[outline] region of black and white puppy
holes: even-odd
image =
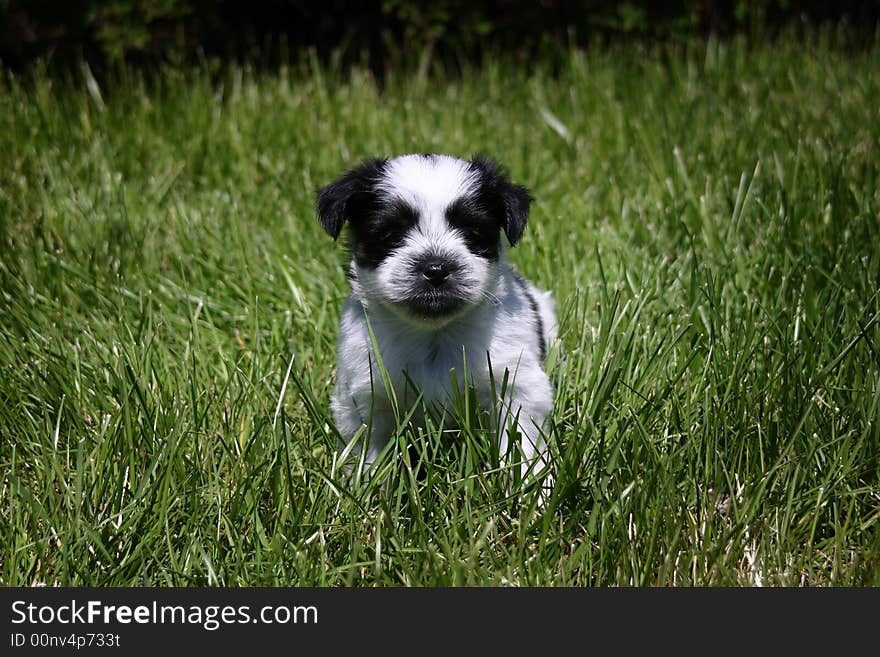
[[[335,240],[348,220],[352,257],[349,276],[352,290],[341,311],[337,380],[330,405],[339,432],[348,443],[367,424],[364,463],[372,464],[396,427],[392,399],[413,401],[413,392],[421,392],[428,404],[442,408],[451,402],[453,380],[461,381],[465,370],[483,408],[499,411],[508,419],[499,430],[499,454],[507,454],[511,425],[517,425],[523,458],[521,472],[540,471],[546,464],[545,424],[553,403],[553,388],[542,366],[558,328],[550,293],[539,291],[506,262],[502,232],[512,246],[521,238],[528,219],[531,197],[526,188],[510,182],[495,163],[481,156],[467,162],[447,155],[414,155],[367,160],[318,192],[316,209],[323,227]],[[394,393],[382,383],[370,328]],[[509,383],[503,395],[499,394],[505,377]]]

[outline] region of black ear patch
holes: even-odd
[[[504,195],[504,201],[506,222],[503,227],[511,247],[518,242],[524,231],[528,220],[532,198],[529,192],[525,187],[508,182]]]
[[[511,246],[515,245],[521,237],[527,224],[532,198],[527,188],[509,181],[500,167],[492,160],[482,155],[475,155],[471,161],[470,166],[472,170],[477,171],[480,175],[480,188],[479,193],[483,204],[500,219],[501,225]]]
[[[342,177],[319,190],[316,199],[316,208],[321,225],[334,240],[338,238],[344,223],[346,219],[350,219],[357,210],[358,205],[371,191],[376,182],[380,177],[386,163],[385,159],[369,158],[346,173]]]

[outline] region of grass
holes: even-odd
[[[168,67],[148,77],[125,69],[98,83],[89,74],[5,76],[0,86],[0,584],[12,585],[880,585],[880,191],[880,69],[877,44],[854,53],[825,33],[758,46],[714,40],[681,48],[577,50],[527,66],[492,58],[459,74],[392,75],[380,85],[369,73],[302,60],[273,72],[209,63],[191,68]],[[327,405],[335,368],[336,319],[347,288],[342,250],[321,231],[313,212],[314,191],[363,156],[411,152],[490,153],[536,196],[530,226],[510,257],[538,286],[553,289],[561,318],[561,353],[550,369],[557,393],[551,437],[558,484],[546,510],[539,510],[527,489],[508,495],[478,422],[468,422],[458,440],[441,439],[439,430],[401,435],[373,478],[344,484]]]

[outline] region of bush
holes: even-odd
[[[373,64],[383,67],[394,55],[436,51],[449,60],[480,56],[488,47],[527,54],[546,42],[581,44],[599,38],[633,37],[666,40],[716,32],[742,32],[759,35],[795,21],[816,22],[849,19],[850,23],[872,31],[878,17],[878,3],[867,0],[827,3],[814,0],[796,3],[785,0],[735,0],[707,2],[672,0],[666,2],[593,0],[577,3],[558,0],[492,0],[478,4],[462,0],[375,0],[359,3],[342,0],[265,0],[246,3],[200,0],[0,0],[0,60],[14,67],[44,56],[63,61],[83,55],[91,60],[154,59],[172,52],[190,56],[198,52],[241,56],[267,50],[313,48],[325,54],[342,47],[354,58],[367,52]]]

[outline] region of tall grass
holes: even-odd
[[[715,40],[682,48],[573,50],[560,61],[518,63],[495,57],[460,73],[392,74],[385,80],[304,59],[272,73],[213,63],[145,75],[126,69],[98,83],[84,66],[81,76],[5,76],[0,86],[0,583],[19,585],[880,585],[880,248],[878,173],[880,70],[877,48],[851,53],[821,33],[812,41],[790,39],[755,47]],[[362,156],[429,151],[468,155],[480,150],[497,158],[536,198],[527,234],[509,256],[537,285],[554,291],[561,319],[561,349],[550,370],[557,392],[551,437],[557,485],[544,510],[518,482],[510,493],[477,421],[450,439],[438,428],[400,434],[373,476],[346,483],[327,404],[335,369],[336,319],[345,294],[344,253],[321,230],[312,210],[314,191]]]

